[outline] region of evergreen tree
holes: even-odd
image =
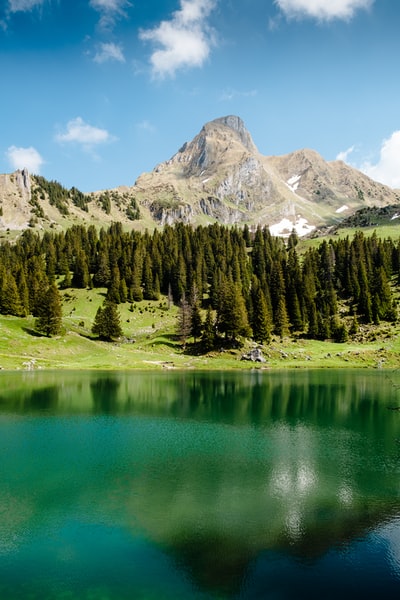
[[[278,300],[278,304],[275,312],[274,319],[274,329],[276,334],[282,338],[289,334],[289,324],[286,307],[285,299],[282,295]]]
[[[30,313],[29,302],[29,292],[26,279],[25,272],[23,267],[21,267],[17,276],[17,283],[18,291],[22,309],[21,316],[26,316]]]
[[[184,350],[186,347],[187,338],[191,335],[192,325],[192,308],[186,298],[184,294],[181,300],[179,308],[178,319],[177,332],[181,340]]]
[[[202,336],[201,340],[204,351],[208,352],[214,349],[216,341],[215,322],[213,315],[213,312],[211,306],[208,306],[206,314],[205,322],[204,323]]]
[[[72,286],[79,288],[85,288],[89,286],[90,282],[90,277],[88,265],[87,257],[84,251],[81,248],[77,253],[75,261],[73,267]]]
[[[33,256],[28,260],[27,271],[27,281],[29,292],[29,304],[32,315],[36,317],[39,315],[42,299],[48,287],[48,280],[45,271],[45,267],[43,259],[41,256]]]
[[[348,341],[348,331],[346,325],[342,322],[336,317],[333,321],[331,328],[331,334],[334,340],[339,343],[343,343]]]
[[[106,299],[110,302],[118,305],[121,301],[120,294],[120,285],[121,281],[119,268],[116,264],[111,271],[111,278],[107,293]]]
[[[151,300],[156,299],[155,296],[153,276],[152,267],[152,263],[151,256],[147,253],[144,260],[143,269],[143,298],[147,300]]]
[[[128,299],[128,290],[125,279],[123,277],[120,282],[119,291],[120,302],[123,303],[127,301]]]
[[[196,301],[192,306],[191,319],[191,330],[190,332],[194,339],[195,344],[196,343],[196,339],[200,337],[202,333],[203,329],[203,324],[199,305]]]
[[[251,295],[252,301],[252,313],[251,324],[253,332],[253,338],[256,342],[263,343],[269,343],[271,338],[272,322],[271,315],[263,292],[258,280],[254,275]]]
[[[35,324],[36,329],[48,337],[58,335],[61,333],[62,327],[62,308],[60,295],[57,287],[55,283],[51,283],[46,291],[42,296],[41,303],[38,309],[38,315]]]
[[[62,289],[66,289],[72,286],[72,279],[68,264],[65,264],[64,271],[63,269],[64,278],[61,284]]]
[[[24,316],[24,309],[19,294],[18,288],[14,276],[10,273],[6,273],[2,281],[2,284],[0,290],[0,314],[19,316]]]
[[[304,315],[305,307],[301,303],[302,299],[304,303],[303,293],[304,294],[302,277],[296,250],[292,249],[288,251],[287,268],[285,273],[286,281],[286,301],[288,317],[294,331],[302,331],[304,328]]]
[[[109,300],[105,299],[102,306],[98,308],[92,328],[92,333],[96,335],[101,339],[105,341],[111,341],[122,336],[122,331],[120,323],[120,316],[117,305]]]
[[[299,241],[299,238],[296,230],[293,227],[291,234],[289,235],[287,244],[287,248],[289,251],[295,248],[297,245]]]
[[[110,269],[108,253],[104,248],[98,255],[95,267],[95,271],[93,277],[93,282],[94,286],[99,287],[108,287],[110,283],[111,279],[111,269]]]
[[[220,289],[220,297],[217,312],[217,327],[219,332],[224,333],[227,339],[235,340],[240,336],[246,337],[251,335],[251,330],[249,325],[247,312],[243,296],[240,289],[239,285],[230,280],[225,280]]]
[[[359,325],[356,314],[355,316],[354,314],[352,321],[349,331],[349,334],[352,336],[356,335],[358,333],[359,329]]]
[[[369,283],[368,282],[365,263],[360,261],[358,271],[358,280],[360,292],[358,300],[358,308],[359,312],[364,318],[367,323],[371,323],[373,319],[372,302]]]

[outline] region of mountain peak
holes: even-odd
[[[173,165],[183,170],[181,174],[185,177],[197,177],[202,176],[206,173],[210,176],[217,174],[221,165],[225,165],[227,161],[237,163],[243,155],[257,155],[258,151],[241,118],[233,115],[218,118],[205,124],[200,131],[191,142],[185,142],[178,152],[168,161],[157,166],[155,170],[158,174]]]
[[[203,130],[205,130],[221,125],[230,129],[237,135],[241,142],[249,152],[257,152],[257,149],[248,130],[247,130],[243,121],[240,117],[233,115],[229,115],[222,117],[218,118],[208,123],[204,126]]]

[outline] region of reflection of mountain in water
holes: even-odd
[[[124,527],[134,535],[145,535],[187,568],[196,581],[207,588],[231,592],[239,586],[250,564],[265,552],[285,552],[305,560],[317,560],[333,546],[348,543],[400,513],[399,475],[399,414],[385,407],[397,403],[396,391],[381,372],[296,371],[276,373],[85,373],[29,374],[24,386],[18,377],[2,377],[0,404],[3,411],[33,412],[41,404],[38,399],[43,392],[42,408],[57,415],[82,413],[85,418],[45,424],[48,447],[41,447],[40,470],[32,472],[32,482],[39,482],[36,493],[28,498],[27,520],[47,502],[49,515],[63,511],[62,504],[94,506],[99,519]],[[51,477],[51,435],[57,441],[58,469]]]
[[[249,564],[263,551],[288,553],[303,559],[317,559],[337,544],[347,544],[399,513],[400,507],[395,449],[390,453],[382,452],[381,440],[346,428],[319,428],[302,424],[288,425],[275,423],[254,435],[240,435],[230,431],[205,432],[201,425],[193,426],[176,457],[173,439],[165,441],[162,454],[148,464],[139,477],[131,481],[131,490],[125,488],[127,519],[133,518],[158,543],[175,556],[179,563],[184,562],[195,578],[207,587],[226,588],[242,579]],[[209,452],[201,452],[201,448],[210,448]],[[201,460],[196,459],[200,452]]]

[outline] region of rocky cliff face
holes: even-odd
[[[92,224],[100,226],[116,221],[126,222],[132,225],[132,217],[134,205],[134,199],[128,187],[89,194],[81,194],[83,202],[79,205],[71,192],[57,184],[58,200],[51,196],[51,187],[55,182],[49,185],[43,178],[31,176],[25,168],[10,174],[0,175],[0,237],[4,237],[7,233],[20,231],[29,227],[37,230],[56,229],[64,229],[73,224]],[[105,199],[109,202],[107,206]]]
[[[31,183],[29,172],[25,169],[11,174],[0,175],[0,207],[1,211],[0,222],[0,229],[19,230],[25,229],[28,225],[30,217]]]

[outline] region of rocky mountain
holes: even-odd
[[[85,194],[75,190],[55,189],[56,184],[20,171],[13,174],[0,176],[0,229],[19,229],[27,227],[59,227],[71,222],[83,222],[99,224],[118,220],[137,227],[172,224],[178,221],[196,224],[215,222],[230,224],[269,225],[273,234],[286,235],[295,227],[301,236],[321,226],[336,225],[359,209],[369,207],[381,207],[398,204],[400,200],[400,191],[375,182],[365,175],[340,161],[326,162],[316,151],[304,149],[282,156],[263,156],[257,149],[242,120],[236,116],[227,116],[207,123],[193,140],[185,143],[172,158],[156,166],[152,172],[141,174],[134,186]]]
[[[126,187],[88,194],[84,194],[75,188],[68,190],[57,182],[49,181],[40,176],[30,175],[26,169],[9,174],[0,175],[0,238],[11,232],[18,232],[29,227],[37,230],[58,229],[64,229],[74,224],[99,225],[106,225],[116,221],[132,224],[137,222],[140,216],[140,211],[130,188]]]
[[[156,221],[162,224],[180,220],[191,222],[214,220],[228,224],[243,223],[268,225],[275,234],[289,233],[295,226],[300,234],[308,233],[316,227],[337,224],[345,217],[366,206],[384,206],[399,203],[400,192],[378,183],[341,161],[326,162],[316,151],[304,149],[282,156],[264,156],[260,154],[240,118],[232,115],[207,123],[193,140],[186,144],[169,160],[159,165],[150,173],[141,175],[135,184],[136,196],[140,203],[148,208]]]

